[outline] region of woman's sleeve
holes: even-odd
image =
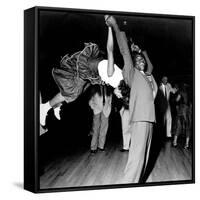
[[[108,32],[107,47],[108,60],[107,69],[107,73],[108,77],[111,77],[114,73],[115,69],[114,68],[114,61],[113,50],[114,42],[113,44],[113,39],[112,28],[110,27],[108,27]]]

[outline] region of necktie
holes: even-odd
[[[105,88],[106,90],[105,85],[101,85],[102,89],[103,102],[103,106],[105,103]]]
[[[165,90],[165,98],[167,98],[167,95],[166,86],[164,86]]]

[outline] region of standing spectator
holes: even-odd
[[[171,92],[169,101],[171,110],[172,122],[172,129],[171,127],[172,136],[174,136],[175,131],[176,127],[176,123],[177,111],[177,104],[178,102],[176,101],[177,97],[179,94],[179,85],[177,84],[175,84],[174,87],[177,90],[176,93],[172,93]]]
[[[109,116],[111,111],[112,95],[112,91],[110,87],[106,85],[97,85],[92,88],[93,89],[92,96],[89,102],[89,105],[93,111],[93,122],[91,134],[92,136],[91,144],[90,149],[91,147],[91,153],[96,153],[98,149],[102,151],[104,151],[104,146],[106,141],[106,137],[109,124]]]
[[[166,136],[167,138],[171,138],[172,136],[171,130],[172,128],[172,121],[171,110],[169,101],[170,97],[170,93],[174,93],[178,90],[176,88],[172,88],[171,84],[168,81],[168,79],[165,75],[162,79],[162,81],[160,86],[159,88],[159,92],[163,95],[159,97],[163,97],[161,98],[159,100],[160,107],[163,107],[159,110],[162,112],[162,121],[163,125],[165,128],[166,132]]]
[[[189,98],[187,88],[189,87],[185,84],[183,84],[178,93],[178,95],[176,99],[177,103],[178,103],[176,109],[177,107],[177,113],[175,130],[175,134],[173,142],[173,146],[177,147],[177,141],[179,136],[182,134],[186,137],[185,142],[184,148],[186,149],[189,148],[189,144],[191,135],[192,119],[192,104]]]

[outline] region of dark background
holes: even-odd
[[[119,25],[126,32],[141,49],[146,50],[154,66],[153,74],[159,86],[162,75],[167,75],[171,84],[185,82],[193,88],[193,26],[191,18],[187,17],[158,15],[118,13],[112,13],[116,18]],[[105,11],[97,12],[65,11],[41,10],[39,17],[39,86],[42,97],[42,101],[45,102],[49,100],[59,91],[52,77],[51,71],[53,67],[58,67],[62,56],[66,54],[71,54],[77,51],[82,50],[84,46],[84,42],[93,42],[98,44],[100,48],[106,52],[107,30],[104,20]],[[74,102],[67,105],[66,103],[62,108],[62,120],[57,122],[51,109],[46,123],[49,128],[49,132],[40,137],[42,145],[41,152],[45,151],[51,158],[54,152],[56,155],[64,150],[78,149],[85,145],[89,148],[90,137],[87,136],[91,127],[92,113],[88,106],[88,95],[87,91]],[[111,115],[111,125],[109,129],[108,138],[120,141],[121,135],[120,117],[113,111]],[[114,38],[115,47],[114,52],[115,61],[121,69],[123,66],[123,61],[118,49],[116,39]],[[115,128],[112,128],[112,123],[115,123]]]
[[[141,16],[124,14],[117,15],[114,13],[117,20],[121,28],[126,31],[127,35],[132,37],[134,42],[140,46],[140,48],[147,51],[154,66],[154,75],[158,84],[163,75],[169,76],[169,82],[179,82],[184,80],[185,82],[192,83],[193,67],[193,41],[192,20],[187,18],[175,17],[170,17],[146,15]],[[54,67],[58,67],[61,57],[68,53],[69,54],[73,53],[82,49],[84,45],[84,42],[94,42],[98,44],[102,50],[106,52],[107,30],[104,20],[104,13],[73,12],[59,11],[40,11],[39,24],[39,54],[40,86],[44,96],[49,95],[51,96],[53,86],[49,87],[50,82],[55,85],[53,80],[52,82],[51,69]],[[119,53],[117,44],[115,39],[115,61],[122,69],[123,65],[122,58]],[[126,25],[124,25],[124,21],[126,21]]]

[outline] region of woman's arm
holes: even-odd
[[[121,54],[123,58],[124,63],[123,74],[125,81],[130,87],[133,79],[134,73],[135,72],[133,63],[132,59],[128,46],[128,44],[125,32],[122,32],[119,28],[117,23],[114,17],[106,15],[105,18],[106,24],[110,27],[112,27],[115,33],[119,49]]]
[[[107,69],[107,73],[108,77],[111,77],[114,73],[114,61],[113,50],[114,42],[113,44],[113,39],[112,28],[110,27],[108,27],[108,32],[107,47],[108,62]]]

